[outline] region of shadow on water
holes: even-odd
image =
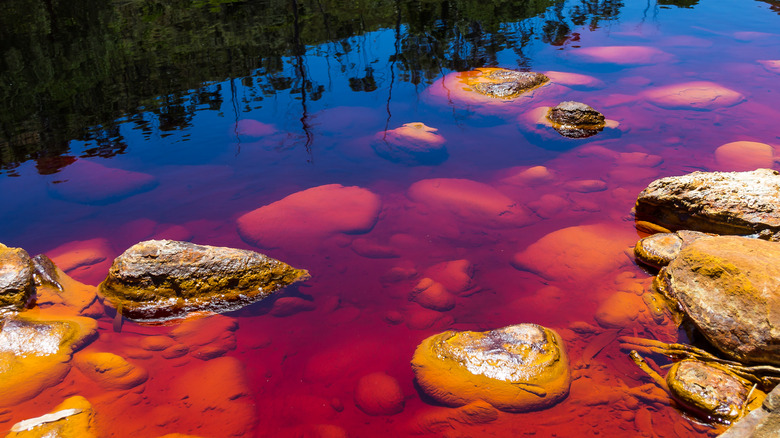
[[[498,0],[361,0],[347,4],[330,0],[269,0],[254,2],[231,0],[190,1],[112,1],[79,0],[68,2],[11,0],[0,4],[0,139],[0,169],[11,176],[20,163],[33,159],[40,174],[51,174],[73,162],[75,157],[109,157],[125,153],[128,146],[120,131],[121,123],[129,123],[147,137],[165,137],[190,127],[197,111],[222,111],[227,90],[234,99],[228,111],[236,118],[278,93],[288,93],[299,101],[301,140],[309,153],[314,140],[310,124],[309,105],[331,91],[332,76],[346,76],[352,93],[386,93],[388,124],[393,87],[397,80],[417,85],[430,83],[445,72],[498,64],[496,53],[510,49],[518,54],[520,68],[531,69],[529,58],[523,55],[523,47],[535,37],[550,45],[561,45],[572,37],[571,28],[585,24],[593,28],[618,16],[621,0],[577,0],[564,10],[562,1],[544,0],[512,4]],[[392,29],[395,41],[391,54],[365,54],[356,37],[381,29]],[[324,77],[313,78],[306,60],[312,46],[325,51],[328,68]],[[85,150],[73,153],[70,142],[76,140],[89,143]],[[374,56],[363,63],[348,62],[354,56]],[[236,94],[237,81],[244,88],[240,96]]]

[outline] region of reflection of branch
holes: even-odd
[[[231,77],[230,81],[231,95],[231,102],[233,107],[234,113],[234,133],[236,137],[237,145],[235,156],[239,156],[241,149],[241,140],[239,132],[239,116],[237,102],[236,103],[237,95],[235,83],[235,79]]]
[[[296,69],[301,81],[300,86],[302,113],[300,120],[306,137],[305,149],[309,156],[309,162],[313,162],[311,147],[313,140],[313,136],[309,122],[309,117],[307,106],[307,98],[306,89],[308,81],[306,77],[306,71],[304,66],[305,46],[302,44],[300,36],[300,24],[298,12],[298,5],[297,0],[292,0],[294,21],[294,39],[295,43],[294,48],[296,63]]]
[[[383,139],[386,143],[386,137],[391,117],[390,107],[395,75],[394,65],[399,56],[400,46],[401,15],[401,9],[399,3],[400,0],[396,0],[395,5],[396,7],[397,17],[395,33],[395,52],[390,65],[391,75],[391,79],[386,106],[387,116],[386,124],[384,130]]]

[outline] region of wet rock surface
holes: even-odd
[[[543,74],[531,72],[525,72],[496,68],[479,69],[484,74],[480,75],[483,80],[470,84],[473,90],[479,93],[493,98],[508,99],[514,98],[543,84],[550,80]]]
[[[445,138],[436,133],[438,130],[419,122],[405,124],[398,128],[377,133],[371,146],[379,156],[393,162],[411,165],[437,165],[447,160],[448,154],[444,146]]]
[[[678,257],[659,273],[657,284],[674,300],[708,340],[725,354],[741,362],[780,365],[780,265],[776,262],[780,257],[780,243],[735,236],[702,237],[681,250]]]
[[[412,360],[412,367],[421,389],[429,396],[446,405],[459,406],[482,400],[499,409],[509,411],[528,411],[546,408],[558,403],[568,395],[571,378],[567,354],[564,349],[562,340],[555,331],[533,324],[520,324],[486,332],[463,332],[449,331],[427,338],[417,347]]]
[[[570,101],[565,101],[550,109],[548,116],[549,120],[553,123],[553,128],[560,134],[565,137],[572,138],[586,138],[597,134],[605,128],[605,116],[588,105],[580,102]]]
[[[711,237],[715,235],[687,230],[682,230],[674,233],[659,233],[640,239],[634,248],[634,254],[639,261],[651,267],[660,268],[667,265],[678,256],[682,249],[701,237]]]
[[[636,220],[651,222],[673,230],[685,229],[722,234],[748,235],[758,233],[763,237],[776,240],[780,238],[780,209],[777,204],[780,193],[780,172],[768,169],[760,169],[750,172],[695,172],[686,175],[664,178],[654,181],[639,194],[636,204]]]
[[[121,310],[123,316],[133,319],[162,319],[182,316],[192,311],[203,310],[222,312],[238,308],[264,298],[284,286],[309,277],[305,270],[296,269],[284,263],[255,252],[230,248],[216,247],[166,240],[151,240],[134,245],[114,260],[108,276],[99,286],[99,290],[114,307]]]
[[[733,425],[724,433],[718,436],[721,438],[774,438],[780,435],[780,385],[767,395],[761,408],[754,410]]]
[[[33,274],[34,270],[33,264],[29,256],[26,251],[20,248],[11,248],[0,243],[0,307],[11,307],[20,308],[24,306],[34,290]]]
[[[747,404],[748,389],[740,378],[722,369],[696,360],[684,360],[674,364],[667,375],[666,380],[673,397],[686,408],[707,419],[713,419],[727,423],[740,418]]]

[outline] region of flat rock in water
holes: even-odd
[[[337,184],[331,184],[311,188],[290,195],[280,200],[247,213],[237,219],[237,229],[243,240],[252,245],[263,248],[275,248],[297,243],[310,247],[311,243],[340,233],[359,234],[370,231],[376,222],[381,208],[381,200],[377,195],[366,189],[353,186],[347,187]]]
[[[34,267],[31,259],[25,250],[18,248],[10,248],[0,243],[0,307],[11,307],[20,308],[24,306],[27,302],[34,290],[34,283],[33,279]]]
[[[309,278],[307,271],[293,268],[287,264],[252,251],[165,240],[151,240],[134,245],[114,260],[108,276],[99,286],[100,293],[116,308],[121,310],[123,316],[133,319],[146,320],[157,320],[184,316],[189,312],[203,310],[222,312],[236,309],[266,297],[275,291],[294,282]]]
[[[158,181],[151,175],[143,173],[107,167],[97,163],[81,160],[67,167],[57,175],[62,182],[49,185],[49,191],[53,197],[72,202],[95,205],[104,205],[120,201],[128,197],[152,190],[158,185]]]
[[[653,182],[639,194],[636,204],[636,219],[653,223],[672,230],[686,229],[721,234],[749,235],[759,233],[768,238],[780,238],[780,172],[768,169],[759,169],[749,172],[695,172],[681,176],[663,178]]]
[[[715,151],[715,158],[717,163],[723,170],[738,171],[748,171],[760,168],[771,168],[774,164],[775,160],[774,155],[774,148],[770,145],[762,143],[749,141],[738,141],[729,143],[719,146]]]
[[[643,93],[643,95],[648,101],[662,108],[671,109],[712,110],[732,106],[745,101],[744,95],[713,82],[699,81],[671,85],[655,88]]]
[[[682,249],[678,257],[659,273],[658,282],[665,292],[678,302],[683,311],[710,342],[723,353],[741,362],[780,365],[780,243],[735,236],[703,237]]]
[[[487,184],[465,179],[438,178],[418,181],[409,188],[408,195],[412,200],[425,205],[438,213],[449,213],[466,222],[489,227],[524,226],[535,221],[534,215],[528,209]]]
[[[672,57],[665,52],[653,47],[641,46],[600,46],[594,47],[579,48],[571,53],[584,60],[596,63],[609,63],[619,65],[649,65],[669,61]]]
[[[398,128],[380,132],[375,135],[371,146],[379,156],[393,162],[411,165],[437,165],[447,160],[448,154],[444,146],[445,138],[436,133],[437,129],[418,122],[405,124]]]
[[[571,379],[568,360],[561,337],[552,330],[533,324],[519,324],[485,332],[463,332],[449,331],[426,338],[416,349],[411,364],[420,388],[428,395],[442,403],[452,406],[463,406],[481,399],[498,409],[516,412],[537,410],[553,406],[568,395]]]

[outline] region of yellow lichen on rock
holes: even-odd
[[[567,355],[560,337],[555,331],[533,324],[520,324],[486,332],[449,331],[432,336],[424,340],[416,349],[411,364],[419,385],[427,394],[440,402],[452,406],[462,406],[478,400],[482,400],[501,410],[517,412],[544,409],[557,403],[568,395],[571,379],[571,374]]]
[[[541,73],[524,72],[500,68],[486,67],[488,68],[480,68],[459,74],[459,81],[465,85],[464,90],[472,91],[491,98],[502,99],[512,99],[541,86],[549,82],[549,78]]]
[[[15,424],[6,438],[32,438],[49,437],[72,438],[93,438],[99,436],[96,430],[95,419],[95,413],[90,403],[83,396],[73,396],[54,408],[51,413],[38,417],[22,421]]]

